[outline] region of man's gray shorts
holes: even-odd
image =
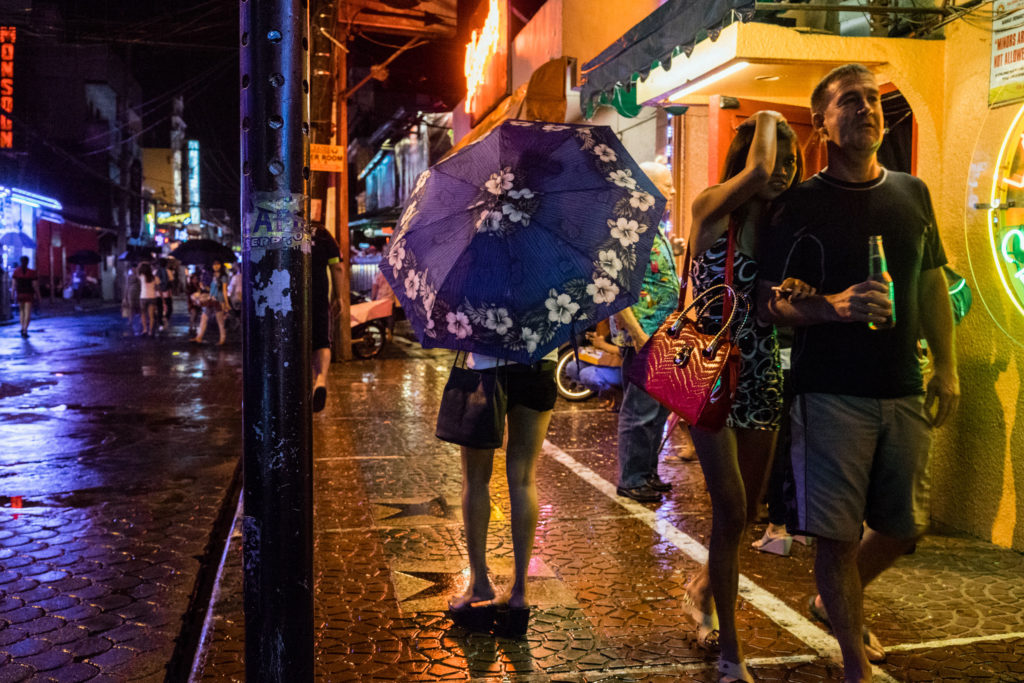
[[[796,396],[792,410],[792,458],[800,532],[842,541],[858,541],[865,521],[872,529],[896,538],[912,538],[924,532],[928,526],[930,484],[928,468],[928,455],[932,438],[932,428],[923,408],[924,396],[918,395],[892,399],[867,398],[844,395],[807,393]]]

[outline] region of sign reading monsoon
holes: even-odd
[[[242,251],[247,253],[255,250],[297,248],[309,248],[311,241],[310,233],[303,209],[305,199],[303,195],[281,195],[270,193],[255,193],[253,205],[246,213],[243,226]]]
[[[989,207],[989,226],[992,255],[1004,289],[1019,312],[1024,316],[1024,107],[1022,107],[1007,132],[996,167]]]
[[[990,66],[989,106],[994,107],[1004,105],[1024,99],[1024,0],[996,0],[992,22],[992,48]]]
[[[14,107],[14,56],[16,37],[16,26],[0,26],[0,111],[0,148],[10,149],[14,147],[13,121],[10,116]]]

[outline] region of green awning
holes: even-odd
[[[745,21],[751,20],[754,12],[754,0],[668,0],[593,59],[583,65],[582,72],[585,79],[581,90],[581,107],[586,117],[591,118],[597,106],[603,104],[614,106],[619,113],[627,117],[635,117],[640,111],[633,83],[647,77],[652,69],[660,65],[669,69],[673,58],[682,53],[689,55],[696,43],[707,36],[714,40],[723,26],[730,21],[734,11]]]

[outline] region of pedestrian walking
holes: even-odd
[[[161,302],[161,306],[163,325],[169,325],[173,311],[173,300],[175,280],[174,269],[170,265],[168,259],[162,257],[158,262],[159,268],[164,276],[158,287]]]
[[[135,316],[138,315],[141,320],[143,312],[141,305],[141,291],[140,276],[138,270],[139,266],[133,263],[128,266],[125,275],[125,285],[123,289],[122,308],[122,315],[127,321],[129,330],[132,335],[136,334],[135,329]]]
[[[341,314],[340,292],[344,273],[341,262],[340,250],[333,236],[321,225],[316,225],[313,232],[311,258],[312,271],[311,282],[311,317],[313,361],[313,389],[312,402],[313,412],[321,412],[326,405],[327,391],[327,379],[331,361],[331,320]]]
[[[774,326],[759,322],[753,314],[754,323],[736,335],[741,357],[736,395],[724,428],[714,431],[690,425],[690,434],[707,484],[712,506],[712,527],[707,564],[688,585],[685,598],[698,627],[698,645],[721,650],[718,666],[722,682],[753,681],[744,661],[743,649],[737,633],[735,615],[738,584],[739,549],[743,533],[758,505],[779,426],[782,404],[782,383],[778,342]],[[733,271],[732,286],[739,296],[754,297],[758,268],[753,256],[773,200],[788,190],[804,169],[796,135],[778,112],[760,110],[739,126],[728,151],[721,182],[704,190],[693,202],[690,247],[695,298],[725,282],[728,267]],[[700,320],[708,333],[717,333],[723,324],[724,306],[721,302],[710,307],[709,318]],[[795,290],[793,297],[806,296],[810,291],[806,284],[788,280],[784,285]]]
[[[29,260],[28,256],[21,256],[19,267],[15,268],[12,274],[19,311],[21,328],[20,333],[23,338],[27,338],[29,334],[29,327],[33,304],[40,301],[37,272],[33,269],[28,268]]]
[[[613,318],[619,333],[618,342],[622,349],[622,374],[623,396],[618,418],[618,451],[619,475],[617,494],[641,502],[661,502],[662,494],[672,489],[671,485],[661,479],[657,471],[658,457],[663,431],[670,411],[644,391],[642,387],[628,380],[629,368],[648,339],[677,307],[680,288],[675,266],[673,248],[665,234],[665,220],[655,231],[655,240],[649,255],[639,300],[636,304],[617,313]],[[670,169],[661,163],[647,162],[640,167],[669,202],[666,208],[666,217],[675,192]]]
[[[876,155],[885,133],[881,98],[874,74],[861,64],[849,64],[835,68],[817,85],[811,97],[812,124],[828,147],[828,166],[792,191],[772,219],[760,258],[765,276],[758,289],[764,315],[779,324],[795,326],[792,371],[795,398],[792,416],[792,454],[800,532],[818,536],[815,572],[820,597],[809,604],[813,616],[829,623],[842,651],[846,681],[870,681],[871,667],[865,640],[877,656],[885,652],[863,623],[863,589],[915,543],[928,525],[928,455],[933,429],[946,422],[958,406],[959,386],[953,338],[953,317],[943,269],[946,260],[927,186],[915,177],[883,168]],[[787,298],[776,288],[788,276],[811,282],[821,294],[801,299]],[[922,331],[934,358],[932,375],[925,387],[916,342]],[[884,243],[879,277],[869,278],[869,244]]]
[[[156,325],[156,331],[162,332],[168,319],[166,298],[169,294],[170,282],[167,267],[167,258],[159,258],[152,269],[157,282],[156,289],[156,299],[154,307],[154,318]]]
[[[142,328],[141,336],[153,336],[156,328],[156,310],[160,301],[158,295],[158,282],[150,262],[142,262],[139,267],[140,301]]]
[[[209,289],[210,302],[203,307],[198,332],[190,341],[194,343],[202,343],[211,313],[215,318],[218,324],[219,336],[218,347],[226,344],[226,332],[225,321],[226,315],[230,308],[227,291],[228,277],[221,262],[214,260],[211,267],[211,279]]]
[[[185,290],[187,301],[187,306],[189,318],[189,333],[190,337],[195,336],[197,323],[202,313],[203,306],[200,304],[199,295],[209,290],[203,285],[200,273],[197,269],[188,276]]]

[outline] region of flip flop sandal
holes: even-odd
[[[527,631],[531,611],[531,607],[510,607],[506,604],[497,606],[494,619],[493,632],[494,636],[516,639],[524,637]]]
[[[446,612],[454,624],[468,630],[485,633],[490,633],[495,624],[497,608],[491,600],[480,602],[468,603],[455,607],[450,602]]]
[[[872,633],[866,625],[862,625],[862,637],[868,661],[875,664],[886,662],[887,654],[877,637]],[[813,619],[819,622],[832,632],[832,626],[827,613],[823,607],[819,607],[816,602],[817,595],[815,595],[810,598],[808,605],[808,611]]]
[[[736,663],[719,659],[717,667],[720,674],[719,683],[754,683],[754,679],[746,667],[745,663]]]

